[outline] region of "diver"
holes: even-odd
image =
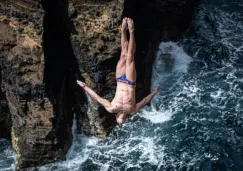
[[[152,99],[159,91],[160,87],[158,86],[155,91],[150,94],[146,97],[140,102],[136,104],[135,96],[136,80],[136,73],[134,57],[136,46],[134,36],[134,21],[130,18],[124,18],[122,22],[121,31],[121,54],[120,58],[116,67],[116,78],[117,84],[116,91],[114,99],[110,102],[107,100],[102,98],[98,95],[83,82],[77,80],[77,84],[81,86],[93,99],[97,101],[104,106],[107,111],[111,113],[116,113],[116,119],[117,123],[122,124],[124,123],[126,119],[128,114],[134,115],[142,108],[149,103]],[[127,29],[129,30],[130,38],[128,43],[127,36]]]

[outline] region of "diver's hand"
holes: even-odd
[[[157,94],[160,89],[160,86],[158,86],[155,91],[156,93]]]
[[[86,84],[85,83],[78,80],[77,79],[77,84],[83,88],[87,87],[86,86]]]

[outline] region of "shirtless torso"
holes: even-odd
[[[111,103],[113,107],[112,112],[114,113],[118,113],[123,112],[129,114],[127,113],[132,113],[134,111],[136,102],[135,97],[135,86],[129,85],[125,84],[127,83],[122,83],[118,82],[117,83],[116,93],[114,98]]]
[[[136,47],[134,36],[134,29],[133,20],[129,18],[124,18],[122,23],[121,36],[121,47],[122,47],[120,59],[118,62],[116,69],[116,76],[117,82],[116,93],[114,99],[110,102],[107,100],[102,98],[98,95],[83,82],[77,80],[77,82],[92,98],[96,100],[105,107],[108,112],[112,113],[116,113],[116,119],[119,124],[124,123],[127,117],[127,114],[135,114],[143,107],[150,102],[153,97],[158,93],[159,87],[153,92],[146,97],[140,102],[136,104],[135,94],[136,82],[136,72],[134,59],[134,55]],[[126,36],[127,29],[127,25],[130,33],[130,39],[128,43],[127,39],[127,34]]]

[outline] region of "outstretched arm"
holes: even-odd
[[[97,101],[105,107],[108,112],[110,112],[112,107],[111,103],[107,100],[102,98],[97,94],[90,88],[88,86],[87,87],[85,83],[78,80],[77,79],[77,84],[81,86],[93,99]]]
[[[159,86],[158,86],[155,91],[150,94],[146,97],[140,102],[136,104],[135,109],[135,111],[131,114],[136,114],[140,109],[147,105],[158,92],[160,88]]]

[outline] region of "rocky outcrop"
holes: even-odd
[[[119,57],[120,49],[120,32],[119,28],[123,10],[123,2],[115,0],[88,1],[72,0],[69,3],[69,16],[71,17],[72,29],[73,27],[71,39],[73,50],[78,62],[81,79],[86,82],[86,84],[94,90],[101,96],[112,101],[115,91],[116,84],[115,79],[115,68]],[[115,122],[115,115],[107,113],[98,103],[93,101],[87,94],[86,96],[87,107],[82,110],[77,106],[77,110],[82,112],[77,112],[78,124],[78,129],[79,129],[89,135],[94,135],[102,137],[106,137],[108,133],[111,129]]]
[[[78,130],[88,135],[93,135],[101,137],[106,137],[115,124],[115,116],[106,112],[102,106],[95,102],[76,85],[76,79],[82,80],[104,98],[112,100],[115,92],[115,68],[120,55],[120,23],[124,16],[133,18],[135,23],[135,32],[137,47],[135,58],[137,71],[137,101],[141,100],[141,98],[149,93],[152,65],[156,49],[161,41],[178,40],[185,31],[191,20],[196,1],[192,0],[126,0],[71,0],[14,0],[14,1],[0,1],[0,56],[2,73],[0,82],[3,92],[0,91],[0,114],[4,119],[0,118],[0,129],[6,129],[6,135],[0,135],[7,137],[11,133],[12,144],[17,153],[17,170],[23,170],[27,167],[39,165],[63,159],[72,142],[71,127],[74,112],[78,122]]]
[[[12,140],[12,144],[17,154],[17,169],[21,170],[27,167],[48,163],[60,159],[64,159],[67,151],[71,145],[72,138],[71,131],[73,117],[68,84],[69,78],[69,71],[68,66],[63,68],[53,67],[60,63],[53,63],[57,58],[57,48],[52,49],[52,45],[45,41],[57,38],[47,34],[50,28],[45,25],[46,20],[50,20],[52,16],[48,16],[42,8],[40,1],[22,0],[20,1],[2,1],[0,4],[1,17],[0,15],[0,35],[1,39],[0,44],[1,51],[0,51],[2,75],[2,87],[5,92],[12,120],[11,136]]]

